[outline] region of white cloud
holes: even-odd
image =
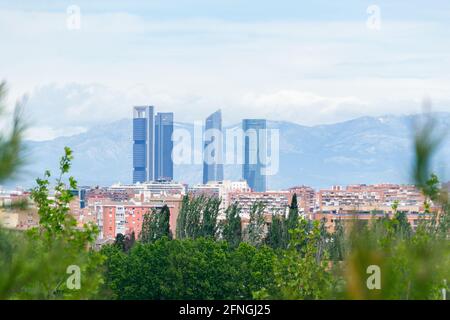
[[[148,86],[142,84],[127,88],[118,89],[97,84],[87,85],[72,83],[65,85],[46,85],[33,91],[26,106],[25,113],[29,122],[52,131],[44,136],[56,135],[66,128],[82,128],[91,127],[98,123],[107,123],[124,118],[131,118],[133,105],[154,105],[157,112],[171,111],[175,113],[175,120],[181,122],[204,121],[205,117],[218,108],[222,108],[225,124],[234,124],[245,118],[263,118],[290,121],[306,125],[312,125],[342,121],[365,115],[400,114],[421,112],[423,94],[417,93],[410,100],[407,96],[403,101],[401,96],[385,98],[372,97],[371,94],[356,94],[352,96],[324,95],[313,92],[289,89],[266,92],[245,91],[223,95],[212,95],[208,92],[196,94],[173,90],[169,92],[153,90]],[[434,103],[433,111],[449,111],[450,101],[436,99]]]
[[[366,29],[364,11],[361,21],[345,22],[297,21],[245,22],[199,19],[157,21],[126,13],[84,14],[82,9],[82,27],[80,31],[66,30],[65,12],[60,13],[0,11],[0,36],[8,49],[0,51],[0,69],[10,84],[14,98],[26,92],[30,93],[28,109],[31,118],[49,136],[61,133],[62,128],[86,127],[130,116],[132,105],[153,104],[160,110],[174,111],[178,121],[201,120],[218,108],[222,108],[227,123],[234,123],[244,117],[266,117],[272,119],[293,121],[304,124],[328,123],[363,115],[378,115],[388,113],[410,113],[419,111],[422,98],[429,94],[439,110],[450,111],[450,45],[446,39],[447,27],[436,23],[398,22],[384,19],[380,33]]]
[[[43,141],[50,140],[54,139],[58,137],[69,136],[85,132],[87,128],[81,127],[65,127],[60,129],[56,129],[52,127],[48,126],[40,126],[38,127],[34,126],[27,129],[25,133],[25,139],[32,141]]]

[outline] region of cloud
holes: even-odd
[[[243,97],[242,106],[248,106],[254,113],[259,113],[266,118],[274,120],[286,120],[304,124],[312,124],[333,122],[361,115],[359,111],[367,105],[366,102],[355,97],[331,97],[321,96],[314,93],[289,90],[282,90],[280,91],[264,94],[248,94]]]
[[[242,20],[183,17],[161,20],[127,12],[91,12],[82,8],[82,25],[79,31],[67,31],[65,10],[46,12],[10,10],[0,12],[0,36],[8,49],[0,51],[0,67],[16,97],[29,92],[27,108],[30,119],[49,136],[65,132],[63,128],[84,128],[130,116],[132,105],[153,104],[161,111],[174,111],[178,121],[202,120],[210,113],[222,107],[225,122],[234,123],[245,117],[264,117],[277,120],[287,120],[308,125],[346,120],[356,116],[419,112],[423,96],[429,95],[439,110],[449,111],[450,61],[450,45],[446,39],[448,27],[440,22],[398,21],[383,19],[382,29],[377,33],[367,29],[365,24],[366,12],[362,10],[360,19],[333,21],[267,20]]]
[[[58,129],[48,126],[34,126],[28,128],[25,133],[25,139],[32,141],[41,141],[52,140],[58,137],[70,136],[82,133],[86,131],[86,128],[82,127],[66,127]]]
[[[251,91],[218,95],[212,95],[207,92],[197,94],[180,91],[159,91],[143,84],[118,89],[98,84],[89,84],[71,83],[64,85],[53,84],[39,87],[30,94],[25,110],[26,119],[36,127],[32,135],[41,140],[60,135],[70,135],[67,133],[77,133],[101,123],[109,123],[119,119],[132,118],[132,107],[136,105],[152,105],[156,107],[156,112],[175,112],[175,121],[184,122],[204,121],[207,116],[218,108],[222,109],[225,125],[238,123],[244,118],[266,118],[270,120],[290,121],[304,125],[312,125],[337,122],[368,115],[376,116],[386,114],[404,114],[420,112],[422,100],[400,99],[394,97],[390,99],[370,98],[365,99],[359,96],[322,95],[314,92],[288,89],[265,92]],[[450,100],[438,100],[434,111],[449,111]],[[36,133],[42,129],[41,135]]]

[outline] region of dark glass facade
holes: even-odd
[[[244,134],[244,154],[243,177],[247,182],[249,186],[253,191],[260,192],[266,191],[267,185],[266,177],[263,173],[264,166],[266,162],[263,157],[266,157],[266,147],[267,143],[266,126],[266,120],[262,119],[244,119],[242,123]]]
[[[137,107],[134,107],[133,128],[133,183],[150,181],[153,180],[153,146],[154,126],[153,122],[154,114],[154,110],[153,106],[141,106]]]
[[[215,144],[217,146],[212,153],[211,157],[215,161],[205,161],[205,152],[210,144],[214,143],[214,139],[217,137],[208,137],[204,142],[203,182],[205,184],[211,181],[223,181],[223,156],[222,137],[219,142]],[[216,129],[222,133],[222,117],[221,112],[222,111],[218,110],[207,118],[205,122],[205,132],[211,129]]]
[[[173,144],[172,138],[173,130],[173,113],[157,113],[155,119],[155,180],[173,180],[173,162],[172,158]]]

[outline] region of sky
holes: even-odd
[[[9,89],[9,108],[13,107],[15,101],[26,95],[25,114],[30,124],[27,135],[31,140],[45,140],[78,133],[101,124],[132,117],[132,105],[153,105],[160,112],[174,111],[175,121],[185,122],[202,121],[220,107],[225,125],[239,122],[243,118],[263,118],[313,125],[338,122],[362,116],[379,116],[389,114],[407,114],[421,112],[423,98],[431,98],[434,111],[450,111],[450,1],[389,0],[376,2],[370,1],[229,0],[69,1],[0,1],[0,78],[7,81]],[[72,7],[80,11],[79,20],[74,16]]]

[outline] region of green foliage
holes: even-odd
[[[289,237],[287,225],[288,223],[283,215],[277,214],[272,214],[272,222],[270,226],[269,233],[267,239],[270,246],[275,249],[283,249],[287,248]]]
[[[98,253],[87,249],[96,238],[96,226],[87,225],[81,230],[76,227],[75,220],[68,213],[68,206],[72,196],[63,183],[63,175],[69,171],[72,158],[71,150],[66,148],[60,163],[61,173],[56,182],[54,199],[49,195],[50,185],[48,179],[51,175],[47,171],[44,179],[37,179],[37,185],[32,191],[32,198],[37,207],[40,218],[40,226],[30,230],[26,233],[0,230],[1,245],[0,256],[0,267],[2,271],[0,278],[0,299],[75,299],[95,297],[102,282],[101,268],[104,257]],[[69,277],[68,266],[76,266],[80,268],[81,287],[77,289],[68,289],[66,281]],[[73,178],[69,178],[69,188],[76,188],[76,182]]]
[[[289,248],[281,252],[279,259],[274,260],[275,282],[273,286],[261,290],[255,293],[255,298],[262,299],[320,299],[329,298],[335,286],[334,280],[332,274],[327,270],[328,264],[328,257],[326,253],[321,250],[322,235],[319,221],[314,221],[311,231],[307,221],[300,218],[296,228],[291,230],[291,238]]]
[[[190,201],[189,197],[190,196],[186,195],[183,198],[181,208],[179,214],[177,218],[176,227],[176,238],[178,239],[182,239],[186,238],[186,223],[189,209]]]
[[[229,206],[225,212],[226,218],[223,222],[221,227],[222,233],[222,237],[231,247],[235,248],[241,243],[242,239],[242,230],[240,214],[240,210],[239,204],[235,203]]]
[[[346,261],[346,268],[344,273],[346,280],[346,288],[341,298],[357,299],[439,299],[442,286],[444,282],[450,275],[450,268],[449,243],[444,241],[438,241],[434,234],[427,231],[425,225],[419,226],[416,232],[405,237],[405,229],[399,227],[399,222],[396,218],[390,219],[385,218],[373,221],[362,228],[353,228],[350,233],[349,252]],[[365,282],[368,277],[367,268],[372,265],[379,266],[381,271],[381,290],[369,290]]]
[[[98,226],[91,224],[84,225],[83,230],[76,229],[76,221],[74,217],[69,214],[69,204],[74,197],[70,190],[77,189],[77,182],[71,175],[68,179],[68,187],[63,179],[65,174],[69,172],[73,158],[72,151],[67,147],[64,148],[65,153],[60,161],[60,173],[55,183],[54,190],[54,196],[51,198],[50,191],[51,188],[49,179],[52,175],[47,169],[42,180],[41,178],[36,179],[37,186],[31,190],[31,197],[38,209],[39,219],[39,227],[29,231],[30,235],[36,237],[43,238],[47,241],[49,246],[56,240],[61,239],[66,239],[80,249],[86,248],[86,246],[94,241],[98,232]]]
[[[413,176],[417,186],[426,197],[425,208],[422,218],[414,232],[407,220],[406,214],[398,211],[398,203],[393,204],[394,215],[391,219],[387,217],[371,221],[368,225],[358,225],[354,223],[345,242],[345,268],[341,269],[340,275],[346,279],[344,289],[337,292],[336,297],[351,299],[442,299],[441,289],[449,290],[446,284],[450,276],[449,211],[448,191],[440,189],[438,177],[431,172],[432,164],[432,157],[440,142],[440,136],[435,133],[435,120],[429,117],[417,128],[414,142],[415,150],[415,157]],[[367,275],[367,267],[373,265],[379,266],[381,271],[381,290],[369,290],[366,284]],[[438,207],[438,212],[431,212],[431,204]]]
[[[410,237],[412,233],[412,229],[410,223],[408,222],[407,215],[405,212],[395,212],[395,214],[392,220],[393,224],[394,231],[398,234],[399,237],[404,238],[408,238]]]
[[[73,197],[63,180],[65,174],[69,171],[73,154],[69,148],[65,148],[65,153],[60,162],[60,174],[56,181],[54,197],[50,196],[50,172],[46,171],[44,179],[37,179],[37,186],[32,190],[31,197],[37,207],[40,220],[39,227],[29,230],[26,234],[20,233],[12,236],[15,242],[10,251],[8,261],[2,270],[6,270],[7,279],[2,279],[1,294],[4,298],[37,299],[74,299],[94,297],[102,280],[100,269],[103,259],[101,255],[88,249],[95,239],[98,227],[91,225],[86,225],[81,230],[77,228],[75,219],[68,214],[69,204]],[[67,271],[68,267],[73,265],[78,266],[81,272],[81,289],[72,290],[65,285],[69,275]],[[76,188],[76,181],[69,176],[68,183],[70,189]]]
[[[98,231],[97,226],[89,224],[80,229],[76,227],[76,221],[69,213],[69,204],[73,197],[70,190],[78,187],[73,177],[68,178],[68,189],[63,177],[70,169],[73,157],[70,149],[66,147],[65,153],[60,162],[60,173],[55,184],[53,198],[49,193],[51,189],[49,179],[52,175],[47,170],[43,179],[36,179],[37,185],[31,192],[31,197],[37,207],[40,220],[39,227],[29,230],[24,238],[27,243],[24,249],[17,249],[18,252],[31,250],[32,254],[28,257],[30,265],[34,265],[35,262],[44,259],[42,263],[46,267],[44,281],[38,277],[30,279],[13,297],[30,298],[70,298],[85,298],[94,296],[102,282],[102,277],[99,269],[104,258],[98,253],[89,250],[89,246],[94,242]],[[78,291],[67,288],[66,283],[68,276],[66,270],[71,264],[79,267],[81,271],[81,287]]]
[[[146,214],[145,213],[140,236],[140,240],[144,243],[155,241],[164,237],[171,239],[172,235],[169,222],[170,218],[170,211],[167,205],[165,205],[159,210],[153,210],[151,214]]]
[[[126,235],[120,234],[122,233],[117,234],[114,244],[114,246],[115,246],[124,252],[128,252],[133,246],[135,242],[135,235],[134,231],[130,234],[132,235]]]
[[[429,188],[429,181],[432,174],[432,159],[442,140],[442,133],[436,133],[437,124],[436,120],[430,115],[424,115],[420,122],[416,124],[414,140],[414,150],[415,160],[413,164],[413,169],[412,176],[417,186],[427,195],[432,195],[434,190]]]
[[[208,197],[202,196],[189,198],[187,195],[183,199],[181,209],[177,219],[177,232],[176,234],[178,239],[195,239],[200,237],[211,238],[216,238],[218,229],[218,224],[217,220],[219,213],[220,203],[220,199],[213,197]]]
[[[293,230],[297,228],[298,226],[299,217],[298,210],[297,196],[294,192],[294,194],[292,198],[291,203],[289,207],[289,211],[287,221],[287,230]]]
[[[202,209],[204,201],[204,197],[203,196],[199,197],[194,197],[189,203],[189,208],[187,212],[186,225],[185,234],[186,238],[195,239],[201,236],[202,232],[201,220],[202,214]]]
[[[4,230],[0,229],[0,267],[2,271],[0,274],[0,299],[50,299],[73,298],[86,298],[91,296],[94,283],[90,282],[85,276],[91,273],[90,268],[83,267],[91,264],[88,263],[98,264],[97,256],[84,256],[74,260],[74,255],[67,252],[67,248],[64,242],[56,241],[50,249],[41,241],[32,240],[25,234],[21,232]],[[81,290],[68,290],[63,293],[66,279],[70,276],[66,273],[68,265],[78,264],[81,268]]]
[[[22,142],[23,138],[23,134],[25,127],[21,118],[22,105],[17,104],[14,112],[12,124],[12,128],[9,134],[7,135],[0,134],[0,183],[8,179],[13,177],[24,162],[23,157],[23,146]],[[0,114],[4,113],[4,102],[6,95],[6,83],[2,82],[0,85]]]
[[[208,197],[210,198],[205,198],[204,202],[204,206],[202,214],[201,227],[201,236],[205,238],[210,238],[214,239],[216,237],[218,229],[218,224],[217,220],[219,213],[220,206],[221,200],[215,197]]]
[[[101,265],[102,259],[101,255],[88,253],[85,249],[86,245],[93,239],[95,229],[88,227],[85,231],[75,232],[74,221],[63,216],[68,212],[65,208],[71,198],[61,184],[57,184],[57,192],[54,200],[49,200],[47,179],[51,175],[46,172],[46,178],[39,180],[33,194],[42,222],[42,227],[38,228],[26,233],[19,231],[10,231],[0,228],[0,299],[24,299],[85,298],[93,296],[102,277],[96,270]],[[11,132],[8,136],[0,135],[0,182],[13,177],[23,163],[22,144],[22,139],[24,127],[20,117],[20,106],[16,106]],[[81,272],[81,290],[69,290],[64,283],[69,276],[66,271],[69,265],[79,265]],[[62,172],[66,174],[70,167],[71,153],[66,149],[66,155],[61,162]],[[3,100],[5,92],[5,85],[3,82],[0,86],[0,111],[4,111]],[[13,204],[14,209],[28,209],[28,203]],[[72,178],[70,182],[72,186],[77,185]]]
[[[259,202],[255,202],[252,206],[250,210],[250,218],[249,223],[245,230],[245,237],[246,242],[254,246],[259,246],[263,244],[265,240],[266,232],[265,228],[264,211],[265,208],[263,204]]]
[[[333,233],[331,234],[330,238],[329,251],[330,257],[332,261],[341,261],[343,260],[346,253],[345,250],[346,250],[345,243],[346,240],[345,235],[345,231],[343,223],[343,222],[339,219],[335,221],[335,229]]]
[[[242,243],[237,249],[230,248],[227,243],[204,238],[179,240],[169,240],[165,238],[151,243],[143,244],[139,243],[135,245],[127,255],[115,246],[103,247],[102,252],[108,256],[107,263],[106,281],[107,285],[117,299],[252,299],[252,291],[260,289],[262,285],[269,286],[273,279],[273,264],[274,254],[267,246],[260,249]]]

